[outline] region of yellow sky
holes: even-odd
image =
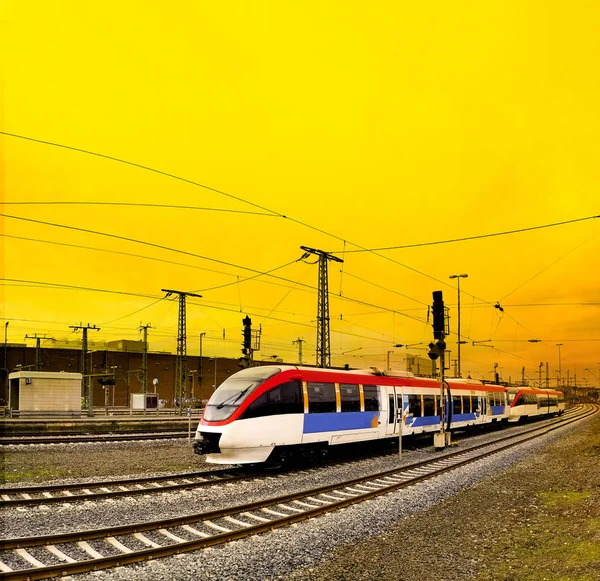
[[[266,277],[212,289],[298,260],[301,245],[332,251],[395,246],[482,235],[600,215],[599,8],[597,2],[510,1],[409,3],[401,2],[231,2],[207,3],[103,2],[98,4],[59,1],[52,3],[4,3],[0,19],[2,131],[80,148],[158,169],[214,188],[232,197],[112,160],[1,135],[3,213],[127,237],[229,263],[223,264],[128,241],[14,219],[2,220],[3,277],[140,294],[144,297],[4,283],[0,290],[10,341],[22,342],[25,334],[46,333],[57,338],[69,336],[69,326],[81,321],[101,326],[97,339],[139,338],[139,321],[152,323],[150,349],[175,350],[176,308],[170,301],[157,301],[163,288],[197,291],[204,297],[188,307],[188,352],[198,354],[199,334],[206,331],[205,354],[238,357],[241,319],[248,314],[263,331],[260,358],[276,355],[293,362],[298,351],[291,341],[303,336],[305,361],[315,362],[317,293],[300,285],[317,286],[317,268],[299,261],[275,272],[286,281]],[[343,265],[329,268],[332,364],[384,366],[393,344],[429,343],[433,334],[425,321],[432,291],[443,290],[454,333],[446,340],[456,358],[456,287],[449,274],[469,273],[461,283],[463,348],[461,369],[487,377],[496,362],[503,378],[537,377],[539,363],[548,361],[552,378],[557,374],[559,342],[563,369],[596,385],[600,374],[600,219],[522,233],[449,244],[371,253],[345,253]],[[34,201],[122,202],[198,206],[207,210],[123,206],[15,205]],[[141,255],[145,258],[52,244],[48,241]],[[289,218],[218,211],[223,209],[282,214]],[[389,358],[398,367],[405,350],[396,348]],[[492,307],[499,300],[505,312]]]

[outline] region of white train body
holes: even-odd
[[[551,389],[525,388],[508,388],[508,395],[510,404],[509,419],[510,422],[517,422],[522,419],[563,413],[565,408],[564,395],[562,392]]]
[[[349,371],[289,366],[263,366],[243,370],[231,376],[218,388],[208,402],[196,433],[194,445],[196,453],[207,454],[207,462],[226,464],[264,463],[276,453],[282,456],[297,454],[321,454],[328,446],[398,437],[440,430],[440,400],[445,406],[445,428],[449,430],[507,420],[510,414],[506,387],[499,385],[484,384],[478,380],[451,379],[445,382],[442,400],[439,382],[433,379],[415,377],[412,373],[395,372],[393,376],[376,373],[371,370]]]

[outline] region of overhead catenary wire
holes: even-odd
[[[103,158],[135,167],[200,187],[260,209],[313,230],[332,237],[344,243],[344,252],[353,252],[345,248],[346,240],[336,235],[311,225],[242,198],[192,180],[161,170],[112,156],[76,147],[4,131],[0,131],[0,134],[45,145],[66,149]],[[369,249],[348,240],[349,243],[363,251],[370,252],[375,255],[419,274],[446,286],[451,286],[450,284],[384,255],[373,249]],[[566,223],[591,219],[600,217],[596,215],[565,222]],[[469,293],[465,293],[491,305],[492,302],[482,300]],[[528,228],[535,229],[552,226],[545,225]],[[497,233],[493,235],[499,235],[504,233]],[[559,225],[563,223],[555,223]],[[438,241],[441,243],[446,241]]]
[[[34,284],[42,284],[48,288],[54,288],[89,291],[108,293],[146,298],[165,298],[146,294],[121,291],[117,291],[105,289],[98,289],[74,285],[69,285],[58,283],[51,283],[35,281],[28,281],[13,279],[4,279],[0,278],[0,280],[4,280],[20,282],[30,282]],[[255,313],[247,313],[256,316],[260,316],[267,319],[284,322],[290,324],[314,328],[314,325],[307,323],[300,323],[296,321],[291,321],[263,314],[259,315]],[[219,307],[204,303],[202,304],[196,303],[190,300],[187,304],[192,305],[200,306],[204,308],[213,308],[225,311],[234,312],[239,312],[238,308],[231,308]],[[335,331],[337,332],[346,335],[364,338],[372,338],[347,332]],[[390,338],[386,343],[392,342]]]
[[[128,165],[152,172],[196,186],[203,188],[258,208],[320,233],[331,237],[343,243],[345,248],[346,240],[343,238],[332,233],[276,211],[254,203],[250,201],[195,181],[161,170],[112,156],[84,149],[47,140],[43,140],[19,134],[0,131],[0,134],[45,145],[61,148],[99,157]],[[448,283],[395,260],[367,249],[363,246],[350,241],[347,241],[351,244],[362,250],[367,250],[375,255],[447,286],[451,286]]]
[[[163,204],[153,203],[118,202],[96,201],[59,201],[53,200],[51,201],[3,201],[2,205],[87,205],[110,206],[122,206],[143,207],[169,209],[183,209],[190,210],[220,212],[246,214],[259,216],[272,217],[279,217],[272,213],[256,212],[223,208],[215,208],[186,205]]]
[[[98,235],[123,240],[178,253],[215,262],[226,265],[239,268],[263,275],[273,277],[280,280],[308,288],[314,291],[314,287],[307,284],[289,280],[272,274],[266,274],[251,268],[208,257],[191,252],[166,246],[119,235],[72,226],[17,216],[0,213],[1,216],[8,218],[46,225]],[[400,315],[417,320],[419,319],[398,311],[356,299],[352,299],[347,296],[339,296],[334,293],[328,293],[333,296],[345,301],[350,301],[384,310],[390,312],[398,312]]]
[[[461,242],[480,239],[508,235],[569,224],[584,221],[600,218],[599,214],[585,217],[542,225],[528,227],[507,231],[477,235],[452,239],[448,239],[437,241],[431,241],[427,242],[368,249],[346,250],[344,252],[348,253],[369,252],[395,250],[412,248]]]

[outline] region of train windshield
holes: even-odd
[[[281,371],[279,368],[270,366],[249,368],[236,373],[224,381],[213,394],[206,405],[203,418],[207,421],[223,421],[230,417],[254,389],[260,385],[266,380],[277,373]]]

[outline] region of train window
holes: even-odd
[[[423,416],[436,416],[435,409],[435,395],[423,395]]]
[[[463,396],[463,409],[464,413],[471,413],[472,410],[471,405],[471,397],[469,396]]]
[[[291,381],[280,385],[282,401],[281,401],[284,411],[282,413],[304,413],[304,406],[301,383],[298,381]]]
[[[360,397],[358,385],[344,384],[340,384],[341,408],[341,412],[349,412],[360,411]]]
[[[254,401],[242,415],[240,419],[244,419],[274,415],[300,413],[304,412],[300,382],[294,381],[283,384],[268,391],[263,394]]]
[[[454,414],[461,414],[462,412],[462,397],[460,396],[453,396],[453,410]]]
[[[377,393],[377,386],[363,386],[364,402],[364,411],[378,411],[379,407]]]
[[[309,406],[309,413],[331,413],[336,412],[336,406],[335,385],[332,383],[327,383],[307,382]]]
[[[421,395],[408,395],[408,402],[409,404],[408,409],[408,413],[416,417],[421,417]]]

